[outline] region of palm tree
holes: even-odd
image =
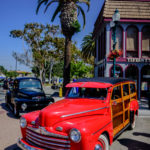
[[[88,62],[92,62],[90,63],[94,64],[95,48],[95,41],[92,36],[92,33],[88,34],[90,35],[87,35],[84,37],[81,45],[82,49],[81,53],[84,60],[86,60]]]
[[[54,20],[58,13],[60,13],[60,19],[62,31],[65,37],[65,44],[64,61],[64,71],[63,75],[64,79],[63,86],[63,93],[65,93],[65,85],[70,82],[70,78],[71,52],[71,41],[72,37],[75,33],[80,31],[80,25],[77,18],[80,13],[82,14],[83,18],[83,28],[85,25],[85,15],[84,11],[81,6],[77,5],[80,3],[84,3],[88,6],[88,10],[89,10],[90,2],[90,0],[38,0],[38,4],[37,8],[36,13],[38,13],[40,7],[43,3],[46,7],[44,12],[46,12],[49,6],[53,3],[58,3],[58,5],[52,17],[51,21],[55,21]]]

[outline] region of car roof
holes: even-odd
[[[121,78],[107,77],[96,77],[94,78],[84,78],[76,80],[75,82],[96,82],[105,83],[116,84],[122,82],[126,82],[129,81],[127,82],[132,81],[133,83],[133,80],[125,78]]]
[[[96,78],[87,78],[79,79],[73,82],[66,85],[66,87],[79,87],[94,88],[107,88],[113,86],[115,84],[122,82],[132,82],[134,81],[126,78],[121,78],[105,77],[98,77]]]
[[[41,80],[35,77],[18,77],[14,80],[20,80],[18,81],[26,79],[30,79]]]

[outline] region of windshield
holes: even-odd
[[[84,88],[72,87],[69,91],[67,97],[70,98],[89,98],[98,99],[105,100],[107,96],[107,88]]]
[[[41,82],[39,80],[33,79],[23,79],[25,80],[21,80],[19,84],[19,89],[42,89]]]

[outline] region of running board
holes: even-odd
[[[130,123],[127,125],[120,131],[114,136],[114,140],[115,139],[125,130],[130,126]]]

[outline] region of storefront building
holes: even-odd
[[[119,10],[120,16],[120,20],[118,24],[117,23],[116,38],[117,40],[116,49],[122,50],[122,56],[116,59],[116,77],[125,77],[130,78],[136,81],[137,85],[138,95],[139,98],[148,96],[147,95],[150,90],[150,0],[106,0],[104,3],[96,22],[93,34],[96,42],[96,46],[95,69],[95,77],[106,76],[104,77],[109,77],[113,76],[113,62],[108,59],[108,55],[112,49],[113,42],[112,39],[112,32],[110,26],[110,21],[112,21],[112,17],[116,8]]]

